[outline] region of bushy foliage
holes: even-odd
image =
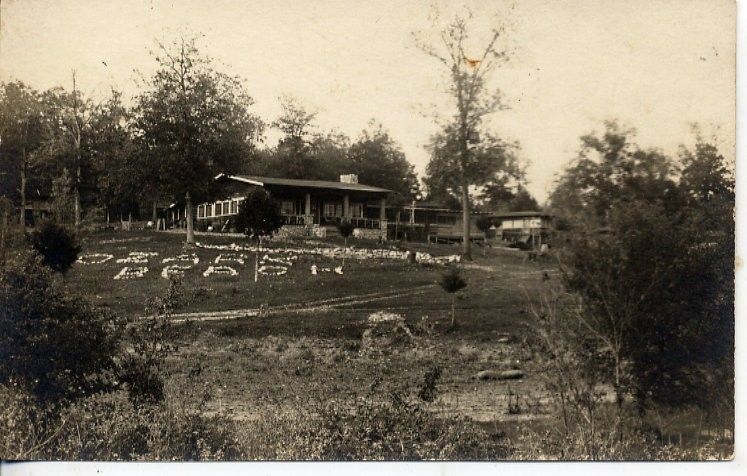
[[[166,357],[175,350],[173,326],[170,322],[171,315],[179,306],[184,294],[181,282],[176,278],[172,278],[164,297],[150,298],[146,304],[146,316],[133,322],[127,329],[125,340],[127,347],[123,355],[119,358],[117,372],[120,383],[128,389],[130,397],[136,405],[158,403],[164,400],[164,365]]]
[[[467,286],[467,283],[464,279],[459,269],[455,266],[450,266],[448,270],[442,275],[440,284],[443,289],[452,296],[451,303],[451,327],[453,328],[455,324],[456,293]]]
[[[319,411],[318,417],[304,418],[300,421],[294,420],[282,442],[272,443],[283,453],[280,455],[267,455],[262,457],[286,459],[341,460],[395,460],[468,459],[481,460],[506,458],[506,447],[466,419],[456,418],[441,418],[419,404],[408,402],[402,394],[394,393],[383,400],[368,397],[357,399],[351,408],[335,401],[327,402]],[[275,422],[274,425],[290,424],[288,422]]]
[[[527,461],[548,460],[583,461],[593,460],[612,461],[690,461],[723,460],[731,457],[732,452],[724,445],[718,442],[709,442],[696,446],[686,446],[663,442],[657,439],[656,435],[631,422],[623,437],[619,430],[619,425],[611,425],[603,411],[599,418],[599,427],[595,442],[595,452],[591,455],[586,444],[588,439],[585,429],[579,429],[569,434],[560,434],[551,430],[537,431],[526,426],[519,435],[511,441],[511,459]]]
[[[187,409],[180,401],[169,401],[162,404],[135,406],[125,391],[121,391],[91,395],[55,412],[38,406],[36,402],[19,391],[0,385],[0,459],[102,460],[235,460],[244,457],[237,440],[235,422],[219,416],[205,416]]]
[[[493,217],[482,215],[476,221],[476,226],[482,233],[487,233],[491,226],[495,225]]]
[[[569,289],[578,293],[583,297],[589,319],[594,319],[594,328],[617,346],[621,357],[630,363],[632,389],[640,403],[650,399],[678,406],[695,402],[705,386],[723,384],[726,376],[719,371],[731,367],[727,360],[732,353],[733,313],[728,308],[734,297],[723,284],[723,247],[717,243],[705,241],[701,230],[686,217],[668,214],[658,205],[639,202],[632,206],[613,207],[611,215],[612,233],[603,237],[590,237],[574,240],[566,253],[567,276],[565,280]]]
[[[353,224],[351,222],[347,221],[342,221],[338,226],[338,232],[339,230],[341,236],[346,239],[351,236],[355,228]]]
[[[279,207],[275,200],[264,190],[255,190],[250,193],[240,205],[238,214],[236,217],[236,228],[250,238],[258,239],[262,237],[271,235],[281,227],[283,223]]]
[[[45,221],[30,235],[29,240],[33,248],[42,256],[44,264],[58,272],[65,273],[72,265],[76,261],[81,249],[77,242],[74,234],[70,232],[67,228],[52,221]]]
[[[466,287],[467,283],[463,278],[459,268],[452,266],[442,275],[441,282],[441,287],[448,293],[455,293],[462,289]]]
[[[550,397],[551,421],[543,432],[527,427],[511,444],[513,459],[605,460],[643,460],[720,459],[727,458],[733,450],[733,440],[723,437],[702,440],[691,447],[674,444],[664,438],[664,430],[660,423],[651,424],[659,418],[643,419],[629,393],[634,376],[628,359],[623,359],[614,334],[601,332],[604,328],[585,308],[576,296],[559,293],[548,293],[530,307],[528,326],[531,330],[522,346],[527,352],[526,360],[531,360]],[[700,411],[689,406],[674,410],[680,414],[696,413],[705,418],[695,430],[697,443],[702,428],[712,428],[722,433],[734,416],[714,416],[710,410]],[[656,405],[654,414],[668,407],[669,401],[664,406]]]
[[[438,390],[437,385],[443,371],[441,367],[436,366],[425,373],[423,383],[418,391],[417,395],[423,402],[433,402],[436,398],[438,394]]]
[[[24,252],[13,257],[0,271],[0,328],[4,329],[0,337],[0,383],[24,389],[42,402],[57,402],[75,399],[110,386],[105,374],[114,367],[114,357],[118,350],[119,335],[113,317],[83,300],[64,291],[52,278],[49,268],[43,266],[41,257],[37,254]]]
[[[654,151],[642,152],[630,142],[632,132],[622,130],[614,124],[609,124],[603,137],[589,136],[583,138],[584,147],[580,161],[567,171],[552,198],[556,205],[562,204],[568,215],[586,214],[588,223],[605,226],[607,233],[596,233],[594,226],[583,230],[576,225],[561,256],[565,287],[582,298],[583,305],[577,316],[598,347],[610,356],[610,369],[618,394],[631,393],[642,411],[649,402],[674,407],[695,404],[707,409],[733,402],[734,286],[734,184],[723,157],[713,145],[698,141],[694,151],[682,149],[682,170],[678,173],[671,160]],[[598,155],[598,160],[592,160],[591,153]]]

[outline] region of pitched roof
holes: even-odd
[[[552,214],[546,212],[538,211],[519,211],[515,212],[509,212],[491,214],[494,218],[510,218],[533,217],[552,217]]]
[[[386,189],[362,184],[348,183],[330,181],[294,179],[241,175],[231,175],[219,174],[216,179],[223,177],[234,180],[254,185],[260,186],[273,185],[278,186],[301,187],[342,190],[368,192],[381,193],[390,193],[393,191]]]

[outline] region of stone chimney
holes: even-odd
[[[342,183],[353,184],[357,184],[358,182],[358,176],[355,174],[342,174],[344,175],[340,175],[340,182]]]

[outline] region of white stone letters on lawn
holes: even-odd
[[[172,265],[165,266],[161,274],[162,277],[168,279],[172,276],[180,276],[178,277],[184,276],[185,272],[193,267],[192,265],[182,265],[174,264]]]
[[[323,267],[319,267],[315,264],[314,263],[311,267],[311,274],[313,275],[317,275],[321,272],[333,272],[342,276],[343,272],[342,266],[334,267],[336,268]]]
[[[298,256],[294,254],[287,254],[287,256],[270,256],[270,253],[286,253],[286,250],[268,249],[266,254],[261,259],[259,263],[260,267],[257,269],[257,273],[270,276],[278,276],[286,274],[288,272],[288,268],[292,266],[294,261],[298,259]]]
[[[79,256],[76,263],[87,265],[100,264],[110,260],[114,257],[112,254],[102,253],[92,253]]]
[[[148,271],[148,267],[124,267],[113,279],[117,280],[138,278],[142,278]]]
[[[213,245],[197,243],[198,248],[222,251],[202,274],[205,278],[213,275],[236,276],[240,274],[234,265],[229,266],[228,262],[243,266],[249,257],[245,252],[254,253],[259,257],[256,270],[257,275],[274,276],[285,275],[302,254],[334,259],[391,259],[406,260],[411,252],[392,249],[359,249],[352,247],[326,247],[320,246],[313,248],[274,248],[250,245],[246,246],[233,243],[229,245]],[[147,263],[151,257],[159,256],[157,252],[145,251],[131,251],[126,257],[115,259],[119,264],[137,265],[124,267],[114,276],[115,280],[142,278],[148,271]],[[168,279],[173,276],[182,276],[199,263],[200,259],[196,253],[190,253],[163,258],[161,261],[164,266],[161,273],[162,277]],[[415,256],[416,262],[428,264],[446,264],[460,261],[460,255],[433,256],[428,253],[416,252]],[[107,253],[90,253],[81,255],[76,262],[85,265],[101,264],[113,259],[114,255]],[[343,274],[343,266],[331,267],[323,267],[312,263],[311,274],[330,273]]]
[[[408,251],[388,249],[372,249],[348,247],[346,248],[336,247],[296,248],[271,248],[260,246],[244,246],[233,243],[229,245],[212,245],[200,243],[196,243],[196,247],[226,251],[242,251],[264,253],[287,253],[295,255],[319,255],[331,258],[378,259],[391,259],[408,260]],[[436,256],[422,252],[415,252],[415,258],[417,262],[427,264],[440,264],[457,263],[461,261],[461,255]]]
[[[206,277],[214,274],[219,275],[225,275],[234,276],[239,275],[237,271],[231,267],[227,266],[209,266],[203,274],[204,277]]]
[[[220,254],[215,258],[214,263],[218,264],[222,262],[235,262],[239,264],[243,265],[247,256],[243,254],[231,253],[226,253]]]
[[[128,257],[124,258],[117,259],[116,262],[119,263],[145,264],[147,264],[149,257],[156,256],[159,254],[156,252],[150,252],[134,251],[129,253]]]
[[[194,253],[190,254],[183,254],[173,257],[168,257],[163,259],[161,263],[192,261],[195,265],[199,263],[199,257]]]

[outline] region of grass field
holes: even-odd
[[[392,386],[415,387],[422,382],[424,373],[436,366],[443,368],[439,397],[431,408],[440,413],[466,416],[481,422],[513,421],[541,414],[539,389],[518,347],[523,335],[523,318],[527,297],[544,285],[540,265],[524,262],[520,252],[500,249],[476,250],[476,261],[463,267],[468,284],[457,299],[457,332],[448,331],[451,298],[437,285],[445,266],[412,264],[396,259],[345,259],[343,275],[329,272],[311,275],[311,265],[333,268],[342,264],[341,260],[315,255],[300,255],[284,276],[262,276],[254,283],[254,255],[249,252],[244,264],[228,263],[238,271],[238,276],[202,276],[218,255],[225,252],[201,248],[183,249],[183,235],[162,233],[134,232],[126,234],[99,234],[85,238],[82,253],[107,253],[115,256],[104,264],[76,264],[65,278],[66,285],[84,293],[100,305],[128,315],[143,315],[145,299],[163,294],[169,282],[161,276],[163,258],[185,253],[196,253],[200,261],[182,277],[190,305],[179,310],[208,316],[217,311],[266,308],[262,315],[225,320],[194,320],[180,327],[179,350],[172,359],[174,383],[193,371],[189,363],[201,362],[201,377],[216,388],[211,407],[247,420],[269,412],[280,413],[292,411],[301,400],[311,395],[316,399],[351,399],[381,380]],[[369,315],[380,310],[402,315],[412,334],[405,342],[368,349],[363,342]],[[115,263],[134,251],[159,253],[148,260],[148,271],[141,279],[113,280],[122,267],[133,265]],[[473,380],[473,374],[484,369],[518,369],[528,372],[525,379],[507,382]],[[444,245],[418,245],[414,249],[441,256],[458,252],[455,247]],[[232,237],[198,237],[201,243],[212,245],[243,241]],[[330,244],[270,243],[270,247],[335,246]],[[508,412],[509,397],[524,410]],[[376,247],[375,243],[362,244],[351,241],[351,245]]]
[[[523,343],[529,330],[528,303],[561,284],[552,262],[527,262],[522,252],[503,248],[475,248],[475,261],[459,264],[468,286],[456,296],[456,329],[450,326],[451,297],[438,285],[446,266],[437,264],[413,264],[404,259],[379,258],[361,259],[330,257],[318,251],[342,247],[341,239],[265,243],[273,251],[223,251],[213,247],[251,244],[240,238],[214,235],[197,237],[201,247],[184,247],[184,234],[141,232],[91,234],[82,239],[83,256],[93,253],[113,256],[99,264],[76,263],[63,279],[64,286],[121,315],[144,316],[148,298],[163,296],[170,282],[161,275],[165,265],[189,265],[181,279],[185,297],[173,317],[176,349],[167,360],[167,391],[211,414],[227,415],[243,426],[242,444],[254,458],[286,457],[276,451],[287,443],[285,438],[331,402],[352,410],[360,400],[385,401],[394,391],[415,398],[428,372],[440,368],[435,399],[426,406],[431,415],[466,418],[497,438],[518,438],[527,427],[539,432],[559,426],[552,416],[551,402]],[[448,245],[386,244],[350,240],[355,248],[420,251],[439,257],[458,253],[458,247]],[[679,423],[670,425],[671,434],[680,441],[701,431],[695,417],[683,412]],[[285,261],[287,273],[277,276],[260,274],[255,282],[255,258],[260,266],[266,254]],[[481,380],[474,377],[482,370],[522,370],[524,377],[514,380]],[[124,266],[148,266],[142,278],[114,279]],[[209,266],[230,265],[237,274],[203,276]],[[116,263],[134,252],[150,253],[145,264]],[[375,323],[372,315],[383,312],[394,316],[397,325],[388,327]],[[244,262],[216,262],[216,257],[242,253]],[[167,260],[180,254],[197,255],[198,263]],[[330,271],[342,266],[342,275]],[[294,248],[297,253],[279,252]],[[698,436],[691,438],[697,447]]]

